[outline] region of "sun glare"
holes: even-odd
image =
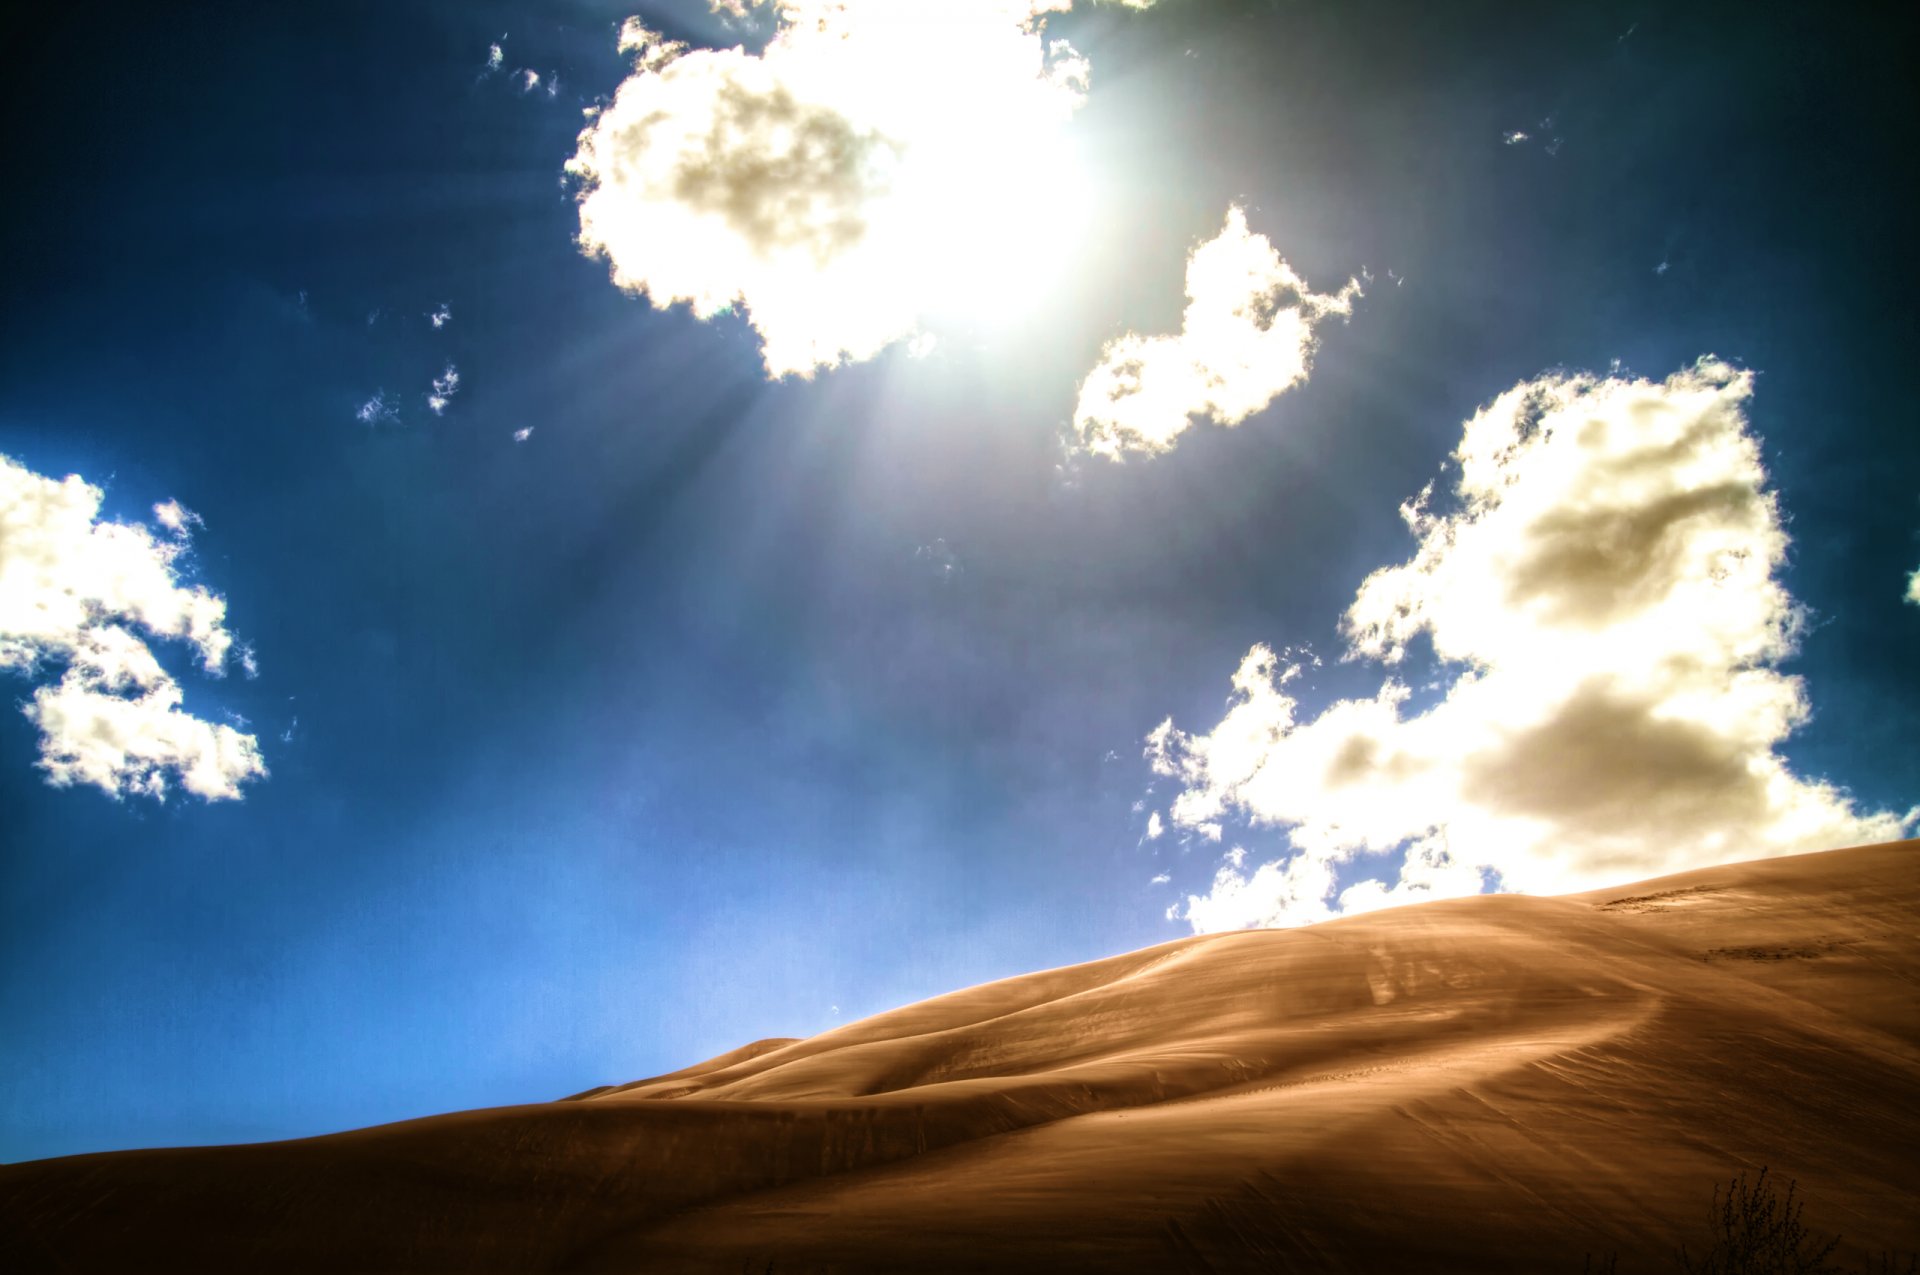
[[[581,244],[607,258],[616,281],[663,306],[686,301],[702,316],[743,305],[761,338],[767,370],[776,376],[871,357],[888,345],[950,322],[975,327],[1006,324],[1048,295],[1091,207],[1087,174],[1074,151],[1069,126],[1088,89],[1089,65],[1063,40],[1046,38],[1044,1],[850,0],[788,5],[781,30],[758,56],[737,49],[691,51],[635,24],[622,36],[637,69],[584,132],[569,170],[582,179]]]

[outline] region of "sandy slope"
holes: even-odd
[[[1578,1271],[1584,1252],[1619,1251],[1622,1271],[1665,1269],[1672,1246],[1696,1235],[1713,1180],[1760,1163],[1800,1180],[1811,1222],[1848,1234],[1850,1253],[1920,1245],[1920,842],[1726,866],[1578,897],[1475,897],[1301,928],[1211,936],[969,989],[803,1040],[765,1040],[679,1072],[542,1105],[472,1112],[293,1143],[68,1158],[0,1168],[0,1260],[63,1269],[938,1270]]]

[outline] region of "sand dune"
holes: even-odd
[[[472,1112],[287,1143],[85,1156],[0,1167],[0,1257],[12,1269],[132,1270],[1055,1271],[1578,1271],[1584,1253],[1619,1252],[1622,1271],[1663,1269],[1681,1240],[1697,1241],[1712,1182],[1761,1163],[1800,1181],[1810,1223],[1847,1234],[1846,1258],[1920,1243],[1920,842],[1723,866],[1594,894],[1549,898],[1489,896],[1404,908],[1300,929],[1212,935],[957,992],[802,1040],[767,1039],[666,1076],[593,1090],[561,1102]]]

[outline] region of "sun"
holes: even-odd
[[[569,170],[582,181],[581,246],[608,259],[615,282],[664,306],[686,301],[701,316],[741,307],[761,337],[768,373],[809,375],[817,368],[861,359],[943,325],[1005,326],[1050,295],[1093,202],[1070,126],[1088,91],[1089,66],[1065,41],[1046,38],[1047,0],[797,0],[783,9],[783,26],[762,52],[688,49],[635,26],[623,38],[636,70],[584,131]]]

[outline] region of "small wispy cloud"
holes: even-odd
[[[1556,120],[1554,116],[1549,116],[1538,122],[1536,133],[1518,129],[1506,131],[1502,135],[1503,144],[1510,147],[1524,145],[1540,137],[1546,138],[1542,148],[1549,157],[1557,156],[1564,143],[1564,138],[1554,132]]]
[[[937,579],[947,583],[965,572],[958,555],[943,538],[938,538],[932,543],[916,547],[914,558],[925,565]]]
[[[512,436],[515,443],[525,443],[530,439],[534,432],[534,427],[528,426],[514,430]]]
[[[384,390],[377,392],[358,406],[354,414],[357,421],[368,426],[397,422],[400,418],[398,406],[389,399]]]
[[[441,375],[433,379],[430,392],[427,396],[427,406],[436,415],[443,415],[450,402],[452,397],[460,388],[460,374],[455,366],[449,362]]]
[[[438,330],[444,328],[451,320],[450,306],[444,302],[428,315],[429,321],[434,329]]]
[[[192,528],[203,526],[203,520],[198,514],[184,507],[173,499],[153,505],[153,514],[156,522],[177,539],[183,539],[190,535]]]

